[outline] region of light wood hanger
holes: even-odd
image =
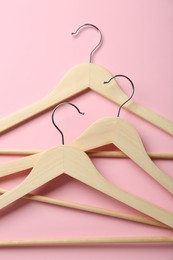
[[[123,214],[125,213],[110,210],[104,209],[99,208],[88,205],[80,204],[75,202],[70,202],[54,199],[48,197],[37,195],[36,195],[28,194],[30,195],[23,197],[30,200],[33,200],[56,205],[86,211],[99,214],[127,220],[141,223],[160,227],[167,228],[169,228],[167,226],[153,219],[151,220],[147,218],[143,217],[140,217],[134,214]],[[43,151],[34,156],[30,156],[19,159],[11,162],[11,164],[7,163],[1,164],[0,171],[0,177],[8,176],[9,175],[23,170],[23,168],[28,169],[33,168],[36,163],[40,158],[43,152]],[[0,193],[5,193],[7,190],[0,188]]]
[[[61,174],[65,173],[74,178],[104,193],[147,215],[153,218],[170,227],[173,227],[173,213],[155,205],[139,197],[128,192],[109,182],[103,177],[100,174],[94,166],[87,155],[82,151],[75,147],[62,145],[47,151],[43,153],[30,173],[22,183],[15,188],[7,192],[0,196],[0,208],[3,208],[37,188],[48,182]],[[54,124],[59,131],[63,138],[63,134],[57,126],[54,121],[53,117],[56,107],[52,115],[52,119]],[[81,113],[78,108],[74,105],[70,103],[72,105]],[[91,138],[93,136],[91,134],[87,139]],[[122,132],[125,128],[120,127]],[[128,131],[131,130],[128,126]],[[58,107],[63,104],[62,102]],[[119,117],[118,120],[119,123]]]
[[[127,205],[173,228],[173,213],[145,200],[122,189],[106,180],[97,170],[92,163],[87,155],[82,151],[78,149],[71,146],[62,145],[51,149],[43,153],[40,159],[25,180],[15,188],[7,192],[0,196],[0,209],[1,209],[7,206],[11,203],[22,197],[58,176],[62,175],[64,173],[88,185],[93,188],[102,192],[113,198],[114,198]]]
[[[89,89],[95,92],[120,105],[123,101],[127,99],[127,96],[121,89],[115,81],[112,81],[106,88],[103,84],[104,80],[111,78],[111,74],[107,70],[100,66],[91,63],[77,65],[67,72],[63,78],[51,93],[44,98],[37,102],[32,104],[9,115],[1,119],[0,120],[0,135],[1,135],[11,128],[18,125],[23,122],[48,109],[67,99],[88,89]],[[169,134],[173,136],[173,122],[163,117],[135,102],[131,100],[131,102],[126,105],[125,104],[125,108],[136,115],[142,118]],[[97,27],[90,24],[80,26],[74,34],[78,32],[82,28],[86,26],[91,26],[97,29],[101,37],[101,32]],[[99,44],[94,48],[90,55],[90,62],[93,53],[100,45],[102,37],[100,39]]]

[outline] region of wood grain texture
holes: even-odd
[[[0,120],[0,133],[1,135],[8,130],[13,127],[52,107],[63,101],[80,93],[89,88],[94,91],[115,103],[121,105],[124,101],[128,99],[127,95],[123,92],[116,82],[115,80],[110,82],[108,85],[103,82],[109,80],[112,76],[107,70],[100,66],[95,64],[89,63],[76,65],[68,71],[50,94],[41,100],[28,106],[13,113],[1,119]],[[164,131],[169,134],[173,136],[173,122],[165,118],[135,102],[131,100],[123,107],[131,112],[140,117]]]
[[[111,183],[104,178],[97,170],[92,163],[87,154],[80,150],[71,146],[62,145],[47,151],[43,153],[41,157],[33,169],[23,182],[13,189],[0,196],[0,208],[4,208],[11,203],[22,197],[51,180],[60,175],[65,173],[72,177],[97,190],[102,192],[115,199],[145,214],[170,227],[173,227],[173,213],[143,199],[118,187],[117,185]]]

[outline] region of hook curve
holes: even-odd
[[[78,107],[72,103],[68,102],[63,102],[61,103],[55,107],[52,113],[51,119],[52,117],[52,122],[55,127],[59,132],[61,135],[62,139],[62,143],[64,146],[64,134],[63,133],[60,129],[56,124],[54,118],[55,111],[61,106],[64,105],[68,104],[74,107],[75,107],[79,114],[80,114],[84,115],[85,113],[80,111]]]
[[[99,42],[93,49],[90,53],[90,57],[89,62],[92,63],[92,60],[93,54],[96,50],[97,49],[101,46],[103,36],[102,38],[102,34],[99,28],[92,24],[87,23],[82,25],[76,30],[77,31],[70,33],[73,35],[78,34],[78,33],[82,28],[90,26],[94,28],[98,31],[100,35],[100,39]]]
[[[130,98],[131,100],[134,94],[135,88],[133,83],[131,79],[128,77],[124,75],[120,74],[113,76],[112,78],[107,81],[104,82],[104,84],[107,84],[108,83],[113,79],[117,77],[123,77],[127,79],[131,84],[132,88],[132,94],[131,95],[124,103],[120,105],[118,110],[117,117],[121,116],[120,115],[120,112],[123,106],[129,101],[130,101]]]

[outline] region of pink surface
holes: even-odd
[[[117,1],[110,0],[94,1],[88,0],[58,1],[28,0],[4,1],[0,0],[0,84],[1,88],[0,103],[0,116],[2,117],[43,97],[50,92],[68,69],[79,63],[88,62],[90,51],[98,40],[98,36],[94,29],[87,29],[81,33],[79,37],[73,38],[70,33],[85,23],[92,23],[99,27],[104,37],[103,45],[94,56],[94,62],[105,67],[113,74],[124,74],[128,76],[134,81],[136,88],[134,100],[172,120],[173,108],[172,104],[173,94],[172,70],[173,66],[173,39],[172,35],[173,15],[173,2],[160,0],[146,1],[129,0]],[[21,200],[0,212],[0,239],[22,239],[64,237],[99,237],[122,236],[166,236],[173,235],[171,231],[128,222],[120,220],[34,202],[28,202]],[[173,245],[124,245],[123,246],[39,248],[0,249],[0,259],[98,259],[149,259],[168,260],[173,259]],[[130,160],[106,159],[94,159],[93,162],[102,174],[111,181],[126,189],[159,205],[173,211],[172,196]],[[89,92],[70,100],[85,112],[85,116],[78,115],[70,106],[59,109],[56,116],[59,125],[64,131],[66,144],[74,139],[88,126],[97,119],[117,113],[117,106],[99,95]],[[35,149],[49,148],[61,142],[59,134],[51,123],[51,111],[50,111],[16,128],[1,137],[0,147]],[[133,212],[129,208],[66,176],[62,176],[39,191],[39,193],[66,200],[81,202],[110,209],[119,209],[126,212]],[[124,110],[122,110],[121,117],[128,120],[136,126],[148,151],[172,152],[173,144],[172,137]],[[26,173],[0,180],[0,186],[4,188],[13,187],[26,177]],[[173,177],[172,162],[164,160],[154,162],[169,175]],[[131,89],[128,82],[119,78],[118,82],[126,93],[130,94]],[[1,156],[1,162],[17,158]]]

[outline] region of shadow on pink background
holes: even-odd
[[[2,117],[42,98],[50,92],[68,69],[77,64],[89,61],[89,53],[98,41],[98,33],[92,29],[87,29],[80,33],[79,37],[73,38],[70,33],[85,23],[92,23],[99,27],[103,34],[103,46],[94,54],[94,62],[106,68],[113,74],[125,74],[133,80],[136,88],[134,100],[167,118],[172,119],[173,82],[172,78],[173,58],[173,39],[172,35],[173,13],[173,2],[168,0],[139,1],[135,0],[129,1],[98,0],[92,1],[74,0],[70,1],[12,0],[4,1],[0,0],[0,86],[1,91],[0,100],[0,116]],[[116,219],[39,203],[21,200],[0,212],[0,239],[19,239],[73,237],[147,236],[166,236],[173,235],[171,231]],[[87,247],[34,248],[0,249],[0,259],[86,259],[147,259],[168,260],[173,259],[173,247],[169,245],[125,245],[123,246]],[[172,196],[150,177],[131,161],[127,159],[93,159],[93,163],[106,178],[127,190],[159,205],[173,211]],[[88,126],[96,120],[105,116],[116,115],[118,110],[118,106],[95,93],[88,91],[84,94],[69,100],[79,107],[81,111],[85,112],[85,116],[79,116],[70,106],[60,108],[55,117],[65,136],[65,142],[68,143],[80,134]],[[51,123],[51,110],[3,135],[0,141],[0,147],[32,149],[47,149],[61,143],[60,135]],[[44,194],[61,199],[80,202],[101,207],[129,212],[134,212],[120,203],[66,176],[62,176],[39,190],[39,194]],[[147,150],[158,152],[172,152],[173,143],[172,137],[153,126],[122,109],[121,117],[133,123],[139,132]],[[8,178],[4,178],[0,180],[2,188],[11,188],[25,178],[27,171]],[[169,175],[173,177],[172,168],[172,161],[157,161],[156,164]],[[119,78],[118,83],[126,93],[130,96],[131,88],[128,82]],[[18,157],[0,156],[1,163]]]

